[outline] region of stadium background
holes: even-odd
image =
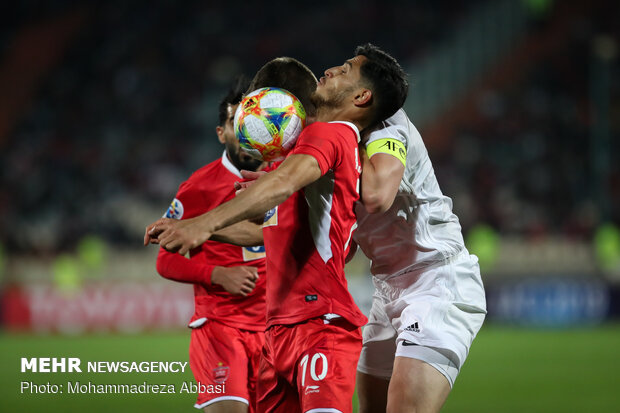
[[[620,292],[620,148],[619,3],[614,1],[590,0],[361,1],[290,3],[285,6],[193,1],[26,1],[1,5],[0,56],[0,307],[1,411],[191,411],[194,395],[19,395],[19,382],[176,383],[191,379],[191,374],[20,374],[20,357],[81,357],[83,361],[114,360],[187,360],[188,331],[183,327],[192,309],[191,287],[162,281],[154,270],[155,248],[140,247],[144,226],[164,213],[180,182],[192,171],[222,154],[214,133],[218,102],[232,78],[241,72],[250,76],[266,61],[281,54],[301,59],[317,74],[351,56],[355,45],[371,40],[395,55],[409,73],[412,85],[406,108],[428,146],[442,190],[453,199],[470,250],[480,256],[490,313],[444,411],[518,412],[614,411],[620,402],[614,379],[620,363]],[[351,290],[363,310],[371,303],[366,261],[359,256],[347,269]]]

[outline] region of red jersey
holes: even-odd
[[[190,323],[193,327],[204,323],[204,318],[216,320],[229,326],[253,331],[265,331],[265,250],[264,246],[250,247],[241,247],[213,241],[207,241],[201,246],[190,251],[190,260],[178,254],[160,249],[157,265],[158,272],[167,278],[194,284],[195,306],[195,313]],[[175,198],[164,216],[169,218],[186,219],[200,215],[235,197],[234,182],[243,179],[239,171],[224,154],[223,157],[201,168],[194,173],[180,186]],[[254,289],[247,297],[231,295],[218,285],[210,285],[211,270],[216,266],[229,267],[243,265],[258,267],[259,278]]]
[[[361,171],[358,150],[359,132],[353,124],[342,122],[315,122],[302,131],[291,154],[305,154],[313,156],[317,160],[322,174],[321,178],[294,194],[281,204],[266,214],[263,230],[265,246],[267,251],[267,270],[270,278],[267,287],[267,327],[278,324],[293,324],[328,314],[338,314],[356,326],[363,326],[367,320],[355,303],[348,290],[344,272],[345,259],[356,222],[354,206],[359,197],[359,179]]]

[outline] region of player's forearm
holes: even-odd
[[[252,185],[234,198],[212,210],[207,213],[195,218],[206,232],[214,233],[237,223],[257,216],[263,214],[283,202],[296,191],[294,183],[287,180],[285,174],[280,173],[276,170],[261,177]]]
[[[159,252],[156,265],[157,272],[163,277],[170,280],[179,282],[197,284],[210,285],[212,272],[215,266],[197,262],[175,253],[170,253],[162,248]]]
[[[252,246],[263,245],[263,238],[262,225],[257,225],[257,224],[246,220],[222,229],[215,233],[210,239],[215,241],[227,243],[239,246]]]
[[[321,172],[317,161],[313,156],[302,154],[292,154],[277,169],[258,178],[255,183],[231,200],[221,205],[198,218],[203,231],[211,234],[241,221],[254,218],[281,204],[295,192],[320,178]]]

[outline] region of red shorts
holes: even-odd
[[[189,352],[190,366],[198,386],[198,395],[195,407],[201,409],[215,402],[230,400],[242,402],[249,405],[249,413],[255,412],[256,398],[256,387],[261,351],[264,344],[264,333],[233,328],[209,319],[205,324],[198,328],[192,330]]]
[[[352,398],[354,393],[356,369],[362,343],[360,328],[354,326],[343,318],[332,320],[326,325],[323,318],[315,318],[301,324],[291,325],[275,325],[265,332],[265,345],[260,365],[258,389],[258,411],[262,413],[280,412],[289,413],[324,411],[348,413],[352,412]]]

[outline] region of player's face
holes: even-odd
[[[216,129],[219,141],[225,145],[228,158],[237,169],[242,170],[240,169],[255,171],[262,165],[262,162],[252,157],[241,149],[240,150],[239,142],[235,135],[233,125],[234,115],[238,105],[228,105],[227,110],[227,117],[223,126],[218,126]]]
[[[315,103],[318,105],[339,106],[359,88],[361,79],[360,68],[366,59],[366,57],[361,55],[348,60],[342,65],[333,67],[328,69],[324,72],[324,76],[320,78],[314,96]]]

